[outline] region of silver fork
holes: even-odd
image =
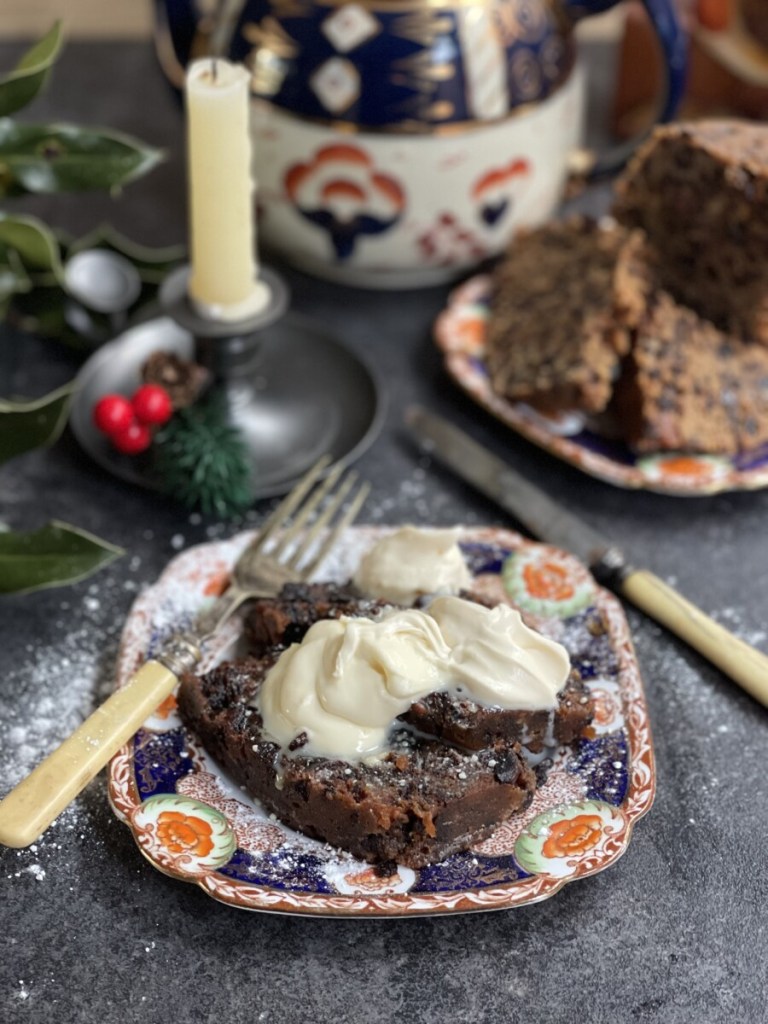
[[[245,601],[258,596],[275,596],[286,582],[308,581],[358,514],[370,489],[368,483],[357,484],[356,474],[350,472],[339,485],[344,469],[336,466],[318,486],[322,473],[331,460],[327,455],[317,462],[278,506],[236,562],[229,590],[199,617],[192,628],[171,638],[156,657],[144,663],[125,686],[118,690],[0,803],[0,843],[18,848],[32,844],[163,701],[170,695],[183,674],[195,668],[202,656],[202,648]]]
[[[343,532],[356,518],[371,487],[366,483],[360,484],[332,530],[327,527],[340,512],[357,482],[357,476],[353,471],[348,474],[336,491],[332,493],[343,472],[343,467],[336,466],[318,488],[312,491],[322,472],[330,462],[330,456],[324,456],[307,473],[274,511],[257,535],[240,556],[233,571],[233,580],[225,594],[197,620],[196,633],[204,640],[215,633],[242,603],[252,597],[277,595],[285,583],[309,580],[335,545]],[[319,540],[326,529],[325,538]]]

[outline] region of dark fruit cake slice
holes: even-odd
[[[349,584],[339,584],[332,582],[316,583],[286,583],[277,598],[259,598],[252,602],[244,620],[244,634],[248,642],[250,652],[260,657],[275,647],[286,647],[301,641],[311,626],[321,619],[338,618],[343,615],[354,616],[372,616],[386,606],[384,602],[364,598]]]
[[[617,299],[614,283],[616,261],[630,234],[618,225],[602,227],[587,218],[579,217],[563,222],[555,222],[533,232],[517,236],[495,272],[486,347],[486,356],[494,391],[513,401],[522,400],[545,412],[573,408],[596,414],[608,405],[620,358],[629,348],[628,328],[614,317]]]
[[[644,229],[658,259],[660,282],[675,298],[724,329],[768,346],[768,125],[736,120],[712,120],[660,126],[638,153],[617,185],[614,214],[625,226]]]
[[[467,749],[478,750],[499,742],[519,742],[527,751],[538,753],[547,745],[573,743],[591,722],[595,704],[576,670],[572,670],[566,685],[559,693],[556,710],[527,711],[485,707],[469,700],[462,700],[443,692],[433,693],[413,704],[402,719],[422,732],[439,737],[444,741]]]
[[[530,803],[535,789],[535,776],[512,741],[477,752],[461,751],[402,729],[394,731],[390,752],[371,764],[302,756],[300,744],[292,751],[285,751],[264,737],[259,714],[251,705],[273,660],[269,657],[226,663],[202,676],[187,675],[182,681],[178,705],[183,720],[231,776],[285,824],[305,834],[327,842],[371,863],[398,863],[415,869],[439,861],[489,836],[499,824]]]
[[[535,753],[549,743],[572,743],[591,721],[594,711],[592,698],[576,672],[572,671],[567,683],[558,695],[555,711],[525,711],[483,707],[472,701],[460,699],[447,693],[435,693],[415,703],[402,719],[423,732],[467,749],[478,750],[498,741],[518,741]],[[384,603],[356,597],[350,587],[333,583],[287,584],[277,598],[261,598],[254,602],[246,618],[245,629],[252,655],[261,657],[301,641],[312,624],[324,618],[372,616],[385,607]]]
[[[639,328],[614,394],[612,410],[623,437],[639,452],[674,451],[715,454],[735,454],[768,443],[768,351],[761,346],[751,345],[721,331],[689,309],[676,303],[669,295],[661,291],[654,296]]]

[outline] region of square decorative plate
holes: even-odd
[[[402,867],[387,878],[345,853],[289,830],[244,793],[220,769],[177,715],[175,695],[166,700],[109,764],[109,800],[117,816],[129,826],[140,849],[152,865],[175,878],[194,883],[215,899],[246,909],[324,916],[407,916],[509,908],[546,899],[571,880],[589,876],[611,865],[627,849],[633,825],[652,805],[655,786],[654,763],[646,702],[626,620],[618,600],[597,585],[580,561],[557,549],[528,541],[508,530],[464,529],[459,543],[474,579],[473,589],[485,598],[518,606],[529,625],[564,644],[592,693],[597,711],[593,722],[572,747],[550,748],[541,756],[546,777],[528,809],[500,825],[493,835],[469,850],[417,871]],[[138,666],[226,586],[230,569],[251,535],[244,534],[227,541],[202,545],[181,554],[135,603],[125,627],[118,668],[117,686],[124,685]],[[352,575],[362,553],[387,530],[360,526],[349,530],[337,552],[325,565],[320,577],[344,581]],[[239,624],[231,622],[202,666],[203,670],[237,651]]]
[[[443,354],[448,373],[476,402],[528,440],[589,475],[620,487],[653,491],[680,496],[701,496],[725,491],[758,489],[768,485],[768,445],[734,456],[670,453],[637,456],[622,442],[604,437],[593,430],[584,414],[573,411],[547,417],[523,403],[514,403],[493,392],[485,359],[485,338],[490,309],[491,278],[484,274],[467,280],[451,294],[447,306],[435,323],[435,339]]]

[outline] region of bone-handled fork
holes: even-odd
[[[173,690],[184,673],[193,670],[202,657],[202,647],[248,598],[277,595],[286,582],[309,580],[360,511],[370,488],[367,483],[358,484],[354,472],[342,479],[343,468],[337,466],[320,482],[331,459],[326,456],[316,463],[281,502],[236,562],[230,586],[214,605],[204,611],[190,630],[172,637],[159,653],[140,668],[129,681],[103,704],[0,803],[0,844],[22,848],[34,842]]]

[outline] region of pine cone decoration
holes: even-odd
[[[162,386],[168,394],[175,410],[188,407],[195,402],[210,382],[210,374],[205,368],[191,361],[185,360],[170,352],[157,351],[150,356],[142,367],[142,380],[146,383]]]

